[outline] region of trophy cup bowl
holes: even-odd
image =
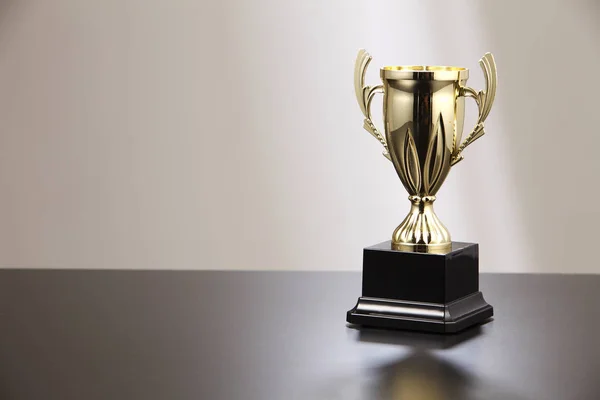
[[[355,87],[357,99],[365,117],[364,128],[378,139],[384,147],[384,156],[391,161],[402,183],[409,195],[412,209],[392,234],[392,246],[398,250],[436,253],[447,252],[451,247],[451,235],[434,212],[433,207],[437,192],[446,178],[452,166],[461,160],[464,148],[484,134],[483,125],[492,105],[496,89],[496,69],[493,57],[489,52],[480,61],[486,80],[487,90],[478,92],[465,85],[469,75],[468,69],[460,67],[432,66],[386,66],[381,68],[380,74],[383,85],[364,86],[364,78],[371,56],[362,49],[358,55],[355,68]],[[461,145],[464,120],[465,97],[474,97],[479,107],[478,124]],[[372,122],[370,107],[373,96],[378,93],[384,93],[383,108],[385,136],[381,135]]]

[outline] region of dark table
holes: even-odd
[[[49,271],[26,270],[0,270],[0,400],[189,399],[200,400],[341,399],[563,399],[600,399],[600,276],[548,275],[481,275],[481,287],[487,301],[495,307],[495,320],[478,327],[450,336],[352,328],[345,323],[346,311],[352,307],[360,293],[360,273],[304,272]]]

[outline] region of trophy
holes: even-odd
[[[391,161],[406,191],[411,205],[409,213],[394,231],[390,240],[364,249],[362,294],[356,306],[347,313],[347,322],[354,324],[390,328],[442,332],[455,332],[488,319],[493,315],[493,308],[486,303],[479,289],[478,245],[474,243],[453,242],[449,232],[434,212],[433,205],[438,191],[453,166],[463,160],[463,150],[484,134],[484,122],[490,111],[495,97],[497,80],[496,64],[490,52],[479,61],[486,80],[486,90],[477,91],[465,84],[470,73],[467,68],[440,66],[385,66],[379,71],[383,85],[365,86],[365,74],[372,57],[364,50],[360,50],[356,61],[354,81],[357,100],[364,117],[364,128],[382,144],[384,156]],[[462,139],[465,97],[472,97],[478,105],[479,112],[476,126],[466,138]],[[371,114],[371,104],[375,94],[383,94],[384,136],[374,125]]]

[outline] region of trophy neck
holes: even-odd
[[[396,229],[393,234],[392,239],[392,245],[394,249],[405,251],[410,251],[432,253],[446,253],[451,247],[451,238],[449,232],[436,215],[433,209],[433,203],[436,199],[435,196],[408,196],[411,203],[411,209],[408,215]]]

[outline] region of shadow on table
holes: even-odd
[[[448,349],[462,343],[473,339],[483,334],[482,324],[454,334],[439,334],[405,331],[389,330],[365,327],[349,324],[346,326],[359,332],[355,340],[362,342],[399,345],[423,349]],[[484,324],[490,321],[488,319]]]
[[[513,393],[509,389],[477,375],[475,372],[426,350],[420,350],[412,352],[398,360],[367,368],[353,374],[334,378],[328,377],[324,382],[324,386],[302,398],[337,400],[476,400],[529,400],[524,397]]]
[[[423,351],[417,351],[400,360],[375,369],[373,373],[373,379],[369,386],[368,395],[369,399],[398,399],[409,400],[413,399],[444,400],[476,400],[480,399],[491,400],[501,399],[506,400],[524,400],[524,398],[515,395],[502,388],[495,386],[447,360],[437,357],[431,353]]]

